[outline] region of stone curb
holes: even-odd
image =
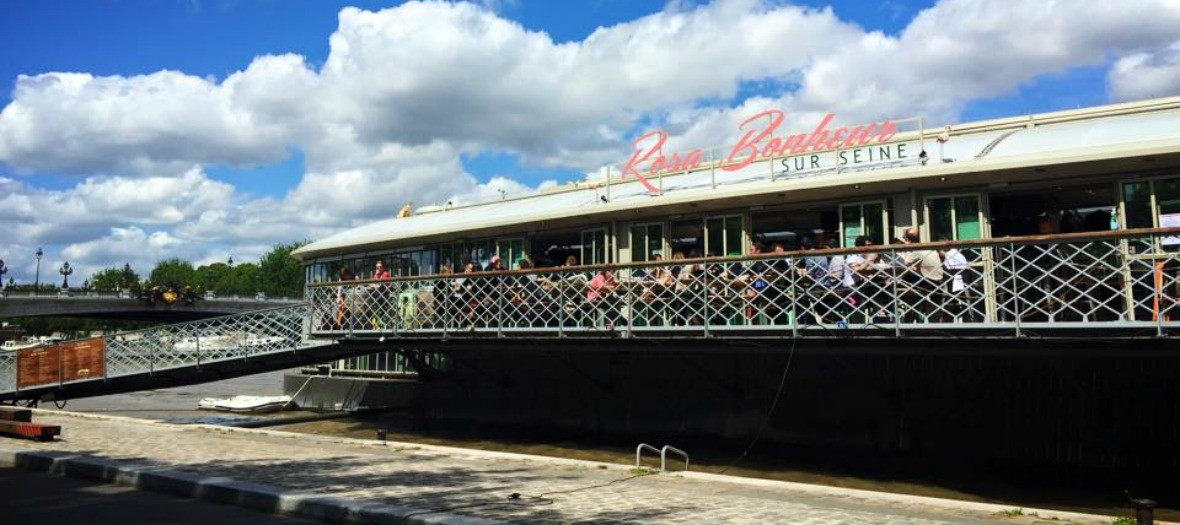
[[[294,491],[275,486],[241,481],[225,477],[202,476],[198,473],[165,467],[137,466],[129,462],[120,462],[89,456],[0,446],[0,466],[73,477],[217,503],[234,505],[264,512],[297,516],[336,523],[381,524],[496,525],[504,522],[386,504],[360,501],[314,493]]]

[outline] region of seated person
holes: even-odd
[[[917,274],[911,274],[913,279],[918,276],[927,281],[935,283],[941,282],[943,278],[943,267],[942,262],[937,251],[926,249],[905,252],[904,259],[905,266]],[[916,244],[920,241],[918,229],[911,227],[906,230],[902,242],[907,245]]]

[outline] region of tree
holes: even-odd
[[[219,294],[226,293],[225,290],[218,289],[218,285],[232,272],[232,268],[224,263],[218,262],[207,265],[203,265],[195,269],[194,279],[196,286],[203,290],[212,290]]]
[[[290,255],[293,251],[307,244],[307,240],[288,244],[281,244],[277,245],[260,259],[258,280],[259,290],[273,297],[298,297],[302,295],[305,280],[303,267],[298,260]]]
[[[89,280],[91,284],[92,289],[98,291],[118,291],[125,288],[129,289],[138,288],[139,277],[131,268],[128,264],[121,268],[117,267],[108,267],[92,274]]]
[[[150,274],[150,280],[153,285],[178,289],[188,286],[195,286],[195,271],[191,263],[175,258],[158,262]]]
[[[258,265],[251,263],[244,263],[235,266],[216,284],[216,289],[219,294],[229,295],[250,296],[254,295],[258,290],[258,285],[257,280],[259,272]]]

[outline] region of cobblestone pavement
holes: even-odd
[[[224,476],[291,489],[422,509],[423,514],[441,512],[525,523],[817,523],[830,524],[1031,523],[1109,523],[1111,519],[1073,515],[1047,522],[1035,517],[1005,518],[996,511],[1002,507],[829,488],[802,489],[778,482],[753,482],[715,477],[704,479],[667,474],[634,477],[626,466],[439,447],[334,438],[260,430],[229,429],[209,426],[185,426],[118,418],[69,415],[39,411],[36,421],[63,425],[62,440],[46,443],[5,441],[7,445],[89,455],[146,466],[169,467],[208,476]],[[520,499],[509,500],[511,493],[520,493]]]

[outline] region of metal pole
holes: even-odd
[[[1009,243],[1008,247],[1009,251],[1010,269],[1010,281],[1013,285],[1010,293],[1012,297],[1015,316],[1015,338],[1021,337],[1021,322],[1022,318],[1021,297],[1017,283],[1017,272],[1015,263],[1016,255],[1015,244]]]
[[[611,201],[611,181],[612,175],[611,170],[611,166],[608,165],[606,169],[606,196],[608,203]]]
[[[896,263],[897,258],[895,250],[891,250],[890,255],[889,267],[890,267],[892,276],[891,281],[892,294],[891,301],[892,303],[891,308],[894,319],[895,337],[901,338],[899,307],[900,299],[897,292],[897,283],[898,279]]]
[[[710,263],[706,263],[702,265],[703,277],[703,288],[702,293],[703,301],[702,306],[703,324],[704,338],[710,338],[710,319],[709,306],[710,302],[709,295],[710,284],[709,280],[710,272],[709,273]]]
[[[711,189],[716,189],[716,166],[717,162],[716,160],[715,149],[709,149],[710,169],[710,173]]]
[[[558,278],[557,287],[559,298],[558,334],[559,338],[565,338],[564,329],[566,318],[566,294],[564,289],[565,281],[564,275],[559,274]]]

